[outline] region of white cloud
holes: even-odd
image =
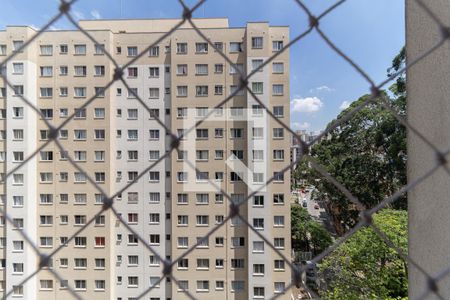
[[[311,124],[307,122],[299,123],[301,122],[293,122],[292,121],[291,126],[293,129],[304,130],[310,128]]]
[[[351,102],[347,101],[343,101],[339,108],[342,110],[344,110],[348,108],[350,106]]]
[[[325,85],[323,85],[312,89],[310,89],[310,93],[319,92],[332,92],[336,90]]]
[[[76,19],[84,19],[84,14],[82,12],[75,10],[73,11],[73,15],[74,15]]]
[[[92,10],[90,13],[93,18],[96,19],[101,19],[102,17],[98,11],[96,10]]]
[[[322,101],[319,98],[315,97],[307,97],[305,98],[294,98],[291,102],[291,107],[292,111],[297,112],[303,112],[310,113],[319,111],[324,105]]]

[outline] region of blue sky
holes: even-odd
[[[347,105],[369,91],[369,84],[341,58],[336,55],[315,32],[314,32],[291,48],[291,126],[297,129],[305,129],[313,131],[322,129]],[[404,44],[404,0],[348,0],[337,9],[322,20],[320,25],[323,30],[346,54],[360,65],[377,83],[386,78],[386,71],[394,57]],[[248,21],[268,21],[273,25],[289,25],[291,30],[291,38],[304,31],[308,25],[307,18],[294,0],[208,0],[194,15],[194,17],[229,17],[230,26],[243,26]],[[83,19],[104,18],[175,18],[181,16],[181,8],[176,0],[124,0],[121,6],[121,0],[79,0],[72,11],[75,17]],[[38,28],[44,25],[47,20],[57,12],[58,0],[2,0],[0,14],[0,28],[10,25],[31,25]],[[337,0],[304,0],[305,4],[317,15]],[[59,29],[70,28],[67,21],[63,20],[54,25]],[[187,5],[193,5],[196,0],[186,0]]]

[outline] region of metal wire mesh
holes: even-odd
[[[428,140],[420,131],[415,128],[391,106],[380,91],[389,83],[441,47],[450,37],[448,30],[443,21],[421,0],[415,0],[442,31],[441,40],[433,47],[418,57],[409,61],[407,65],[384,81],[378,84],[354,61],[343,52],[327,35],[320,27],[320,22],[329,14],[336,10],[347,1],[343,0],[337,2],[316,17],[301,0],[294,0],[298,5],[300,10],[308,16],[309,23],[304,32],[294,38],[280,50],[247,75],[239,68],[235,68],[240,76],[239,88],[214,107],[221,107],[241,91],[246,90],[256,102],[262,106],[267,114],[276,122],[300,141],[300,136],[273,114],[270,110],[248,86],[251,77],[292,46],[313,32],[316,31],[329,47],[334,51],[369,83],[371,97],[358,106],[353,108],[329,126],[310,143],[301,142],[302,151],[301,156],[281,170],[282,173],[289,172],[291,168],[302,160],[307,160],[313,168],[345,195],[347,199],[362,210],[359,222],[334,244],[311,260],[314,262],[319,262],[347,240],[361,228],[371,227],[380,238],[406,261],[417,268],[427,279],[428,285],[423,287],[423,294],[417,298],[422,299],[432,292],[439,298],[443,299],[437,287],[438,282],[450,272],[450,268],[446,268],[440,273],[434,276],[428,273],[390,240],[372,221],[372,215],[398,199],[401,195],[414,188],[442,167],[450,175],[450,171],[446,164],[445,156],[450,150],[441,151]],[[395,193],[387,197],[376,206],[368,209],[347,189],[325,170],[312,156],[308,155],[308,148],[341,124],[351,119],[353,115],[370,103],[379,104],[391,112],[400,123],[426,143],[437,158],[435,166],[420,177],[414,179]],[[302,282],[301,275],[306,268],[297,266],[240,214],[240,208],[263,187],[252,192],[241,203],[233,203],[229,194],[212,181],[208,180],[229,202],[229,213],[221,224],[213,227],[208,233],[173,260],[168,260],[163,257],[137,232],[123,220],[114,205],[114,198],[135,183],[151,169],[178,150],[182,138],[204,122],[214,111],[210,111],[204,118],[188,129],[180,136],[173,133],[159,117],[155,116],[156,121],[168,132],[172,140],[170,149],[162,156],[121,189],[108,196],[83,167],[69,155],[68,160],[77,170],[85,175],[88,182],[94,186],[105,199],[103,206],[88,222],[73,233],[64,244],[67,244],[88,227],[105,211],[110,210],[127,230],[136,236],[149,251],[163,262],[163,271],[159,280],[139,295],[136,299],[141,299],[166,277],[181,287],[178,280],[171,271],[178,261],[194,251],[196,247],[231,219],[237,217],[267,245],[285,261],[292,271],[292,282],[284,287],[284,292],[288,291],[294,286],[303,286],[315,298],[319,297]],[[192,7],[188,7],[183,0],[178,0],[183,10],[180,22],[121,67],[105,48],[104,53],[115,67],[113,78],[110,82],[81,105],[79,109],[85,108],[97,99],[99,95],[111,87],[115,81],[121,81],[129,91],[129,86],[123,77],[125,69],[134,63],[153,47],[168,37],[187,22],[230,66],[235,64],[229,57],[202,33],[192,18],[193,13],[207,1],[200,0]],[[100,44],[89,32],[80,27],[70,12],[78,0],[67,1],[61,0],[57,14],[18,49],[0,62],[0,69],[15,57],[19,52],[27,47],[43,33],[59,20],[64,17],[95,44]],[[24,96],[20,95],[20,99],[42,118],[49,130],[49,139],[32,153],[22,162],[5,174],[5,180],[27,163],[43,149],[53,142],[62,151],[66,151],[61,142],[57,139],[59,131],[75,117],[75,112],[56,128],[43,116],[41,111]],[[32,248],[39,260],[39,267],[19,283],[23,285],[44,268],[53,274],[56,279],[64,281],[64,277],[52,268],[48,268],[51,258],[65,246],[61,245],[48,254],[41,253],[26,231],[18,231]],[[67,291],[77,299],[84,299],[70,284]],[[131,90],[137,100],[150,113],[149,108],[139,95]],[[13,226],[16,226],[8,213],[1,209],[6,221]],[[5,74],[0,74],[8,88],[15,88]],[[12,295],[13,289],[5,292],[3,300]],[[188,161],[187,163],[194,171],[199,171],[193,163]],[[184,293],[191,299],[197,299],[188,291]],[[273,294],[270,299],[275,299],[284,294]],[[267,185],[274,181],[273,176],[264,183]]]

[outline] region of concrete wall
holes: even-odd
[[[450,206],[447,198],[450,193],[449,176],[441,169],[409,193],[409,256],[433,276],[450,266],[450,240],[448,236],[450,225]],[[450,45],[448,41],[443,46],[413,67],[407,72],[408,84],[408,118],[412,125],[425,135],[430,141],[440,149],[447,149],[450,145],[450,135],[447,130],[450,126],[450,102],[448,98],[450,91],[449,79],[450,63]],[[407,60],[411,62],[439,42],[442,38],[440,29],[418,4],[416,0],[407,0],[406,4],[407,14]],[[410,182],[422,175],[436,164],[436,157],[432,150],[418,137],[410,132],[408,136],[408,178]],[[410,265],[409,272],[409,295],[413,300],[427,288],[426,279],[416,268]],[[423,0],[425,4],[443,20],[447,21],[447,27],[450,17],[450,3],[445,0]],[[450,298],[450,277],[446,276],[439,284],[440,293],[444,299]],[[426,299],[436,299],[434,295]]]

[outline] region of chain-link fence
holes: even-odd
[[[409,60],[407,65],[384,81],[378,84],[353,60],[343,52],[321,28],[320,22],[346,2],[346,0],[339,1],[318,15],[313,15],[309,8],[300,0],[295,0],[299,8],[299,12],[307,15],[309,23],[304,32],[294,38],[278,52],[265,61],[257,68],[246,74],[239,68],[235,68],[241,77],[238,88],[221,102],[216,104],[216,108],[221,107],[241,91],[246,91],[265,111],[273,120],[300,141],[302,140],[289,126],[277,118],[252,89],[248,86],[250,78],[292,46],[313,32],[316,31],[329,47],[343,59],[369,83],[371,97],[347,112],[344,117],[338,119],[310,143],[301,143],[302,155],[288,165],[280,172],[290,172],[292,166],[297,164],[301,160],[307,160],[314,169],[330,182],[361,210],[359,222],[342,237],[326,250],[312,259],[312,262],[319,262],[348,239],[362,227],[371,227],[380,238],[400,256],[411,265],[418,269],[428,280],[428,285],[423,287],[423,293],[418,299],[425,298],[430,292],[442,299],[437,287],[438,281],[444,277],[450,270],[446,271],[435,277],[428,273],[390,240],[372,221],[372,215],[395,201],[401,195],[414,188],[442,167],[450,175],[445,156],[450,151],[441,151],[430,142],[419,130],[415,128],[391,106],[381,91],[389,83],[441,47],[450,37],[449,29],[423,1],[415,0],[440,29],[442,37],[438,43],[418,57]],[[411,178],[407,185],[386,198],[374,207],[366,209],[364,205],[310,156],[307,149],[313,144],[346,121],[371,102],[380,105],[392,113],[398,121],[408,129],[411,134],[415,134],[428,145],[437,158],[435,166],[417,178]],[[229,214],[221,224],[214,227],[200,240],[190,247],[180,256],[168,260],[161,256],[151,245],[120,217],[120,212],[114,207],[114,199],[137,181],[160,162],[179,151],[180,140],[204,122],[214,111],[210,111],[203,119],[198,121],[180,136],[171,132],[164,121],[155,115],[156,121],[169,133],[171,140],[170,149],[156,161],[151,164],[132,181],[111,195],[107,194],[73,157],[68,156],[68,160],[76,170],[85,174],[88,182],[94,186],[105,199],[102,208],[87,222],[69,237],[65,244],[71,241],[93,223],[97,217],[109,209],[127,230],[135,235],[146,248],[163,262],[163,271],[159,280],[139,295],[136,299],[141,299],[146,295],[166,277],[179,286],[179,281],[174,276],[172,270],[179,260],[191,253],[202,241],[210,236],[231,219],[237,217],[267,245],[285,261],[292,271],[292,282],[285,286],[284,292],[289,292],[293,286],[303,286],[314,298],[319,297],[303,283],[301,274],[305,271],[304,267],[294,265],[290,257],[286,257],[280,250],[241,215],[240,208],[260,190],[253,190],[240,204],[233,202],[230,195],[212,181],[208,180],[229,202]],[[124,70],[134,63],[153,47],[168,37],[184,24],[189,23],[199,36],[203,39],[230,65],[236,64],[204,34],[197,26],[192,16],[207,0],[200,0],[192,7],[188,7],[182,0],[178,0],[183,12],[179,23],[122,66],[117,63],[111,54],[104,50],[106,55],[115,67],[113,78],[106,86],[86,101],[78,109],[84,108],[94,102],[97,97],[119,80],[128,88],[130,88],[124,78]],[[77,0],[67,1],[61,0],[58,13],[44,26],[18,49],[1,61],[0,69],[13,59],[19,51],[29,46],[45,31],[62,18],[66,18],[90,40],[95,44],[100,44],[90,33],[79,26],[71,12]],[[27,163],[44,148],[53,143],[62,151],[66,151],[62,143],[57,139],[59,131],[75,118],[75,112],[57,127],[53,126],[36,106],[24,96],[20,95],[21,100],[39,115],[49,128],[49,139],[14,168],[6,171],[5,180]],[[44,268],[53,274],[56,279],[64,281],[64,277],[53,268],[47,268],[53,256],[63,249],[64,245],[57,247],[49,254],[42,254],[26,231],[19,231],[27,243],[31,246],[39,260],[39,267],[19,284],[23,285]],[[130,90],[142,106],[150,113],[149,108],[139,95]],[[77,293],[70,284],[67,290],[77,299],[83,299],[82,295]],[[6,74],[1,74],[6,86],[14,90],[14,86],[8,79]],[[17,226],[7,212],[2,211],[7,222],[12,226]],[[188,290],[184,292],[191,300],[196,298]],[[5,292],[4,299],[12,295],[13,289]],[[199,171],[193,162],[187,162],[192,169]],[[270,300],[279,298],[283,293],[270,296]],[[273,176],[265,182],[266,186],[274,181]]]

